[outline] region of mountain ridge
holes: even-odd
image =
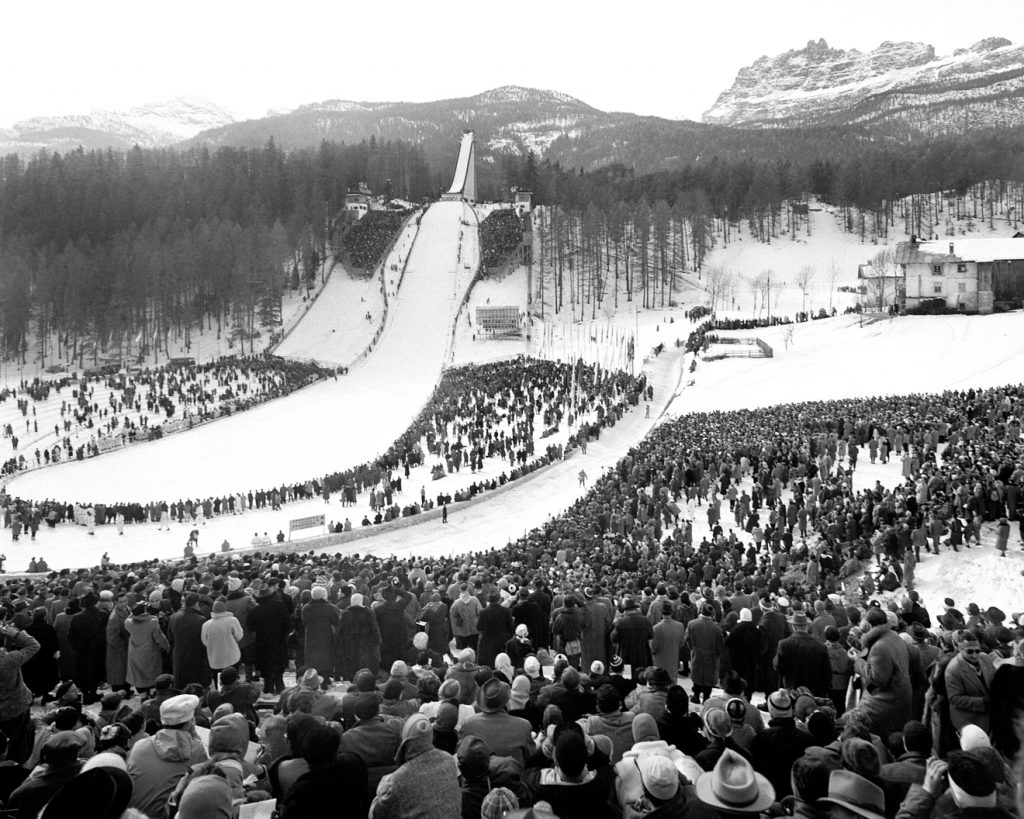
[[[731,87],[722,92],[701,121],[731,127],[764,128],[778,126],[868,124],[883,131],[933,135],[968,127],[997,127],[1024,122],[1024,47],[1001,37],[989,37],[947,55],[937,56],[934,47],[926,43],[885,41],[872,51],[834,49],[823,39],[809,41],[804,48],[760,58],[740,69]]]

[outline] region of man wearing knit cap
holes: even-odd
[[[369,813],[370,819],[402,819],[411,815],[426,819],[450,819],[461,799],[458,777],[458,767],[454,757],[433,747],[432,730],[428,719],[419,713],[409,717],[402,729],[401,740],[395,759],[398,768],[380,781]]]
[[[808,733],[797,728],[794,716],[794,703],[788,691],[780,688],[768,697],[769,719],[768,728],[757,735],[751,749],[751,756],[755,768],[766,775],[780,799],[791,793],[790,771],[792,764],[815,742]]]
[[[207,754],[195,731],[195,711],[199,705],[199,699],[192,695],[182,694],[164,701],[160,708],[160,716],[163,727],[154,735],[138,741],[133,747],[128,759],[128,772],[133,782],[132,807],[150,816],[162,815],[168,799],[179,781],[188,771],[190,767],[206,760]]]

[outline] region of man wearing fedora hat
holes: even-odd
[[[817,800],[818,806],[833,819],[885,819],[885,801],[883,789],[862,776],[847,770],[832,771],[829,778],[828,795]]]
[[[809,619],[803,611],[796,611],[789,620],[794,633],[778,643],[774,665],[779,674],[782,687],[792,689],[807,687],[816,697],[827,697],[831,686],[831,666],[828,649],[809,632]]]
[[[768,810],[775,800],[775,791],[767,778],[754,770],[750,763],[734,751],[725,749],[712,771],[705,772],[696,781],[696,793],[701,802],[717,811],[720,816],[759,814]]]
[[[479,688],[477,705],[481,712],[466,720],[460,732],[461,737],[472,735],[480,737],[491,749],[495,756],[513,756],[521,765],[533,752],[532,730],[529,721],[520,717],[512,716],[506,711],[511,695],[511,687],[497,678],[492,677]]]

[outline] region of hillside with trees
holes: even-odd
[[[336,240],[348,189],[363,181],[382,190],[388,186],[409,198],[420,198],[430,191],[426,166],[418,149],[403,143],[336,145],[286,153],[271,142],[261,149],[134,150],[125,153],[77,151],[66,155],[41,153],[26,163],[13,154],[0,163],[0,313],[2,353],[10,361],[38,360],[43,367],[56,358],[84,365],[105,355],[141,358],[168,352],[172,338],[189,348],[192,333],[214,332],[239,350],[249,352],[258,333],[272,333],[280,323],[281,297],[286,288],[296,289],[318,269]]]

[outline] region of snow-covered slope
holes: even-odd
[[[772,57],[764,56],[740,70],[732,87],[723,92],[703,117],[704,122],[731,125],[787,125],[895,120],[915,123],[922,108],[931,112],[955,109],[955,121],[962,129],[965,120],[973,125],[1016,124],[1024,121],[1024,47],[1002,38],[988,38],[947,56],[937,56],[932,45],[910,42],[884,42],[871,52],[830,48],[824,40],[810,41],[805,48]],[[940,131],[945,118],[941,116],[928,127]]]
[[[7,484],[8,492],[25,497],[112,502],[129,494],[137,498],[203,497],[312,478],[362,463],[381,454],[398,438],[430,396],[448,352],[455,310],[470,280],[464,271],[476,269],[478,247],[473,219],[467,206],[460,202],[443,202],[432,205],[423,217],[402,284],[379,343],[365,364],[345,376],[321,383],[256,408],[187,432],[85,461],[68,463],[24,474]],[[361,302],[348,305],[346,319],[357,320],[366,310]]]

